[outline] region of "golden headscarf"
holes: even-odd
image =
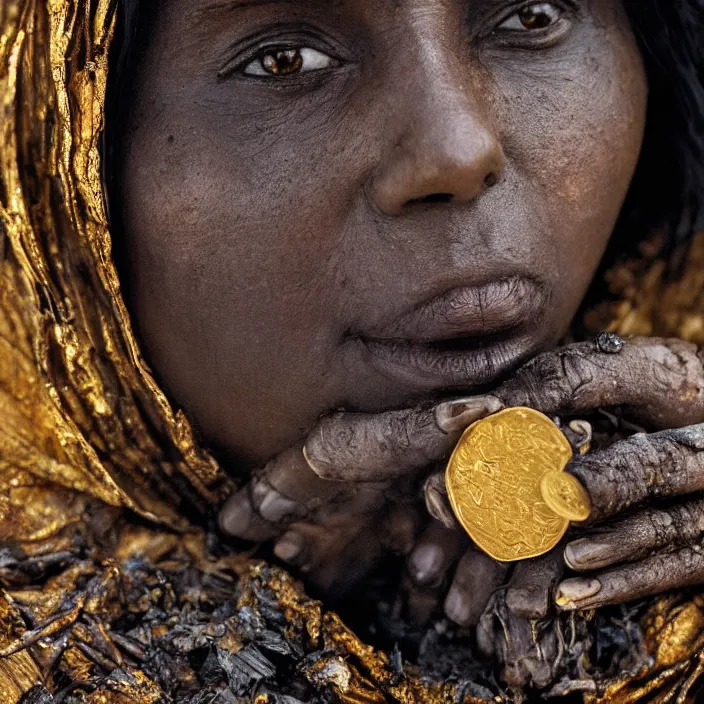
[[[230,482],[207,452],[200,447],[185,416],[170,405],[141,356],[121,294],[113,261],[102,179],[101,137],[104,126],[109,51],[117,20],[116,0],[0,0],[0,389],[0,541],[21,545],[25,551],[40,554],[86,518],[86,509],[95,501],[136,514],[192,546],[183,553],[198,564],[208,561],[204,550],[191,548],[199,533],[183,516],[203,515],[233,490]],[[650,255],[610,274],[618,302],[602,306],[591,314],[592,325],[625,333],[674,335],[704,342],[704,241],[700,238],[692,249],[683,278],[665,286],[665,263]],[[363,646],[337,619],[306,598],[285,574],[274,571],[269,579],[288,619],[346,658],[355,657],[363,665],[349,669],[351,679],[327,682],[342,701],[451,702],[456,694],[450,684],[427,688],[409,674],[404,684],[394,683],[388,657]],[[603,701],[634,702],[647,691],[686,693],[703,666],[704,618],[699,601],[667,600],[656,605],[648,616],[654,665],[636,677],[614,683]],[[12,653],[0,662],[0,700],[13,704],[30,685],[46,677],[46,671],[21,646],[23,628],[14,605],[19,597],[0,589],[0,655]],[[52,600],[71,582],[42,586],[44,600],[36,612],[50,616]],[[140,671],[134,674],[146,703],[159,701],[160,694]],[[106,580],[119,572],[119,557],[129,554],[123,543],[105,570]],[[97,692],[90,702],[137,701],[127,695]],[[232,567],[244,581],[262,579],[256,568]],[[86,676],[88,665],[74,653],[74,676]],[[150,554],[144,534],[132,540]]]
[[[228,487],[213,460],[195,444],[191,427],[183,415],[173,409],[153,379],[140,354],[120,292],[119,281],[113,264],[101,175],[100,139],[103,126],[109,48],[116,21],[116,2],[101,1],[27,0],[5,2],[0,7],[0,93],[2,100],[0,151],[0,219],[4,233],[0,297],[0,502],[12,535],[52,531],[52,520],[66,520],[70,494],[83,493],[173,526],[184,526],[179,509],[185,503],[197,509],[219,501]],[[45,488],[52,494],[62,486],[60,511],[51,520],[45,512],[57,502],[49,499],[39,515],[27,509],[26,495]]]

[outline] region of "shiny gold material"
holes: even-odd
[[[543,499],[549,508],[559,516],[573,522],[584,522],[590,517],[591,505],[590,499],[585,489],[575,477],[563,471],[549,473],[543,476],[540,482],[540,492]]]
[[[188,619],[170,616],[183,607],[191,620],[204,600],[200,639],[234,656],[243,649],[246,632],[236,618],[244,608],[258,619],[275,608],[282,632],[306,658],[302,668],[311,688],[344,703],[450,704],[460,698],[453,683],[428,683],[417,670],[406,666],[401,677],[391,656],[362,643],[333,613],[326,613],[287,574],[251,563],[245,554],[213,559],[208,553],[200,519],[232,490],[232,483],[198,443],[183,413],[173,408],[152,377],[135,340],[114,267],[102,183],[101,145],[109,57],[120,4],[111,0],[0,0],[0,548],[9,543],[0,571],[0,689],[1,704],[15,704],[32,686],[42,684],[54,695],[69,681],[84,687],[77,697],[91,704],[152,704],[170,699],[143,665],[144,649],[166,637],[181,645]],[[616,301],[593,310],[588,321],[597,330],[682,337],[704,343],[704,236],[692,248],[681,280],[666,284],[665,265],[654,247],[608,276]],[[644,622],[651,662],[643,668],[602,681],[590,701],[625,704],[650,695],[650,701],[692,701],[704,656],[704,612],[700,596],[655,600]],[[163,619],[132,639],[120,639],[118,624],[144,617]],[[236,589],[239,600],[225,627],[211,618],[214,608]],[[192,585],[178,587],[179,576],[186,574],[218,587],[204,596]],[[177,679],[196,690],[198,682],[186,659]],[[493,700],[464,696],[463,703],[509,701],[502,694]]]
[[[136,511],[144,517],[177,527],[186,527],[178,504],[202,510],[225,495],[229,487],[213,460],[197,446],[186,418],[169,404],[140,355],[120,291],[113,260],[102,185],[100,142],[103,128],[109,49],[115,28],[117,3],[106,0],[4,0],[0,5],[0,332],[0,493],[5,500],[2,512],[11,517],[4,530],[47,536],[82,512],[81,494]],[[36,509],[25,500],[34,491],[46,491],[49,484],[54,487]]]
[[[569,527],[569,520],[549,509],[541,492],[541,481],[546,474],[562,471],[572,456],[572,449],[567,439],[551,420],[537,411],[526,408],[511,408],[474,423],[463,435],[451,457],[446,473],[446,483],[451,504],[458,519],[477,546],[496,560],[509,562],[543,555],[557,545]]]
[[[13,703],[17,701],[38,682],[42,679],[41,672],[29,653],[26,651],[22,651],[0,660],[0,702],[8,702]],[[0,596],[0,651],[8,646],[13,636],[22,629],[22,625],[13,618],[13,609],[6,597]]]

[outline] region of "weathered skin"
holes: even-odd
[[[647,90],[641,58],[622,8],[609,0],[580,3],[541,31],[523,28],[514,5],[496,0],[465,2],[347,0],[334,4],[309,0],[243,6],[174,0],[158,4],[133,84],[122,149],[123,277],[147,357],[174,401],[185,409],[234,476],[269,464],[270,483],[284,494],[319,496],[314,504],[327,504],[335,490],[314,481],[297,450],[316,427],[330,436],[338,470],[347,455],[345,479],[362,479],[365,470],[378,475],[347,510],[339,502],[318,508],[329,517],[324,529],[309,523],[304,531],[325,541],[329,556],[305,558],[300,538],[289,535],[277,550],[297,562],[326,564],[326,574],[355,576],[329,563],[341,558],[355,565],[393,541],[407,549],[418,523],[404,504],[404,487],[388,491],[379,470],[389,479],[443,458],[455,439],[435,429],[433,408],[438,399],[489,387],[525,360],[555,345],[568,328],[601,259],[624,200],[639,155],[645,121]],[[255,34],[261,44],[313,45],[338,57],[340,64],[315,74],[267,79],[220,72]],[[394,339],[410,345],[410,353],[390,372],[371,351],[376,343],[391,355]],[[293,510],[289,502],[264,498],[263,488],[253,499],[275,521]],[[427,339],[448,340],[459,335],[472,338],[453,352],[436,350]],[[391,521],[382,505],[389,494],[400,500],[405,523]],[[272,533],[262,526],[249,532],[223,520],[232,533],[260,539]],[[529,311],[495,342],[490,336],[518,311]],[[445,426],[457,433],[473,418],[469,415]],[[343,548],[350,535],[359,543],[359,556]],[[325,472],[325,444],[312,460]],[[342,408],[346,414],[317,426],[319,419]],[[510,19],[520,29],[504,34],[500,27]],[[450,321],[458,310],[475,323]],[[430,374],[415,368],[431,356]],[[427,440],[415,447],[418,431]]]
[[[505,405],[530,405],[553,415],[581,414],[618,405],[633,422],[664,430],[704,421],[701,353],[686,343],[630,341],[620,353],[590,343],[538,356],[493,395],[468,404],[438,405],[438,399],[491,387],[530,357],[553,347],[566,331],[604,252],[637,162],[645,123],[646,85],[641,61],[620,3],[582,2],[575,13],[558,10],[545,31],[521,23],[501,1],[476,3],[467,17],[465,2],[344,0],[322,14],[315,0],[242,7],[171,0],[155,10],[130,102],[121,187],[129,300],[150,360],[169,391],[236,474],[258,467],[251,485],[233,497],[220,516],[225,533],[251,540],[278,538],[275,552],[324,587],[339,589],[358,578],[388,550],[410,554],[410,571],[420,586],[439,583],[467,548],[463,541],[432,531],[411,551],[423,518],[415,509],[416,486],[449,452],[463,427]],[[592,494],[596,518],[613,515],[660,492],[680,495],[703,487],[694,470],[686,486],[656,482],[653,472],[673,455],[672,473],[701,467],[696,446],[684,452],[683,437],[668,435],[626,442],[572,467]],[[472,550],[462,557],[444,606],[449,617],[462,624],[475,623],[503,572]],[[317,73],[268,76],[249,45],[311,48],[333,60]],[[447,324],[457,307],[482,311],[482,327],[468,330]],[[525,313],[498,345],[491,338],[506,320],[503,300]],[[459,335],[473,340],[451,353],[437,351],[427,340],[447,341]],[[645,586],[616,590],[609,602],[660,589],[651,579]],[[379,344],[394,360],[391,371],[373,357]],[[520,613],[532,610],[511,592],[506,602]],[[416,368],[434,354],[432,381]],[[552,579],[535,602],[543,611]],[[479,590],[470,575],[478,571],[487,577]],[[449,291],[462,292],[451,302],[441,297]],[[611,478],[600,469],[611,462]]]
[[[115,704],[223,699],[327,701],[336,694],[342,701],[446,702],[466,696],[497,702],[501,694],[492,662],[481,661],[467,642],[442,643],[433,627],[417,668],[407,668],[400,653],[377,652],[354,636],[331,611],[326,613],[281,571],[254,564],[202,530],[207,517],[231,483],[193,435],[186,417],[171,406],[142,361],[120,294],[120,283],[110,257],[112,239],[104,208],[101,172],[104,89],[118,4],[86,0],[8,0],[0,14],[0,83],[5,100],[2,114],[0,312],[3,352],[0,356],[0,500],[2,507],[0,565],[0,700],[42,703],[81,700]],[[595,693],[588,701],[631,702],[649,694],[683,700],[697,690],[704,636],[704,599],[683,593],[655,600],[625,618],[621,607],[580,616],[568,611],[540,627],[539,634],[556,634],[562,666],[549,666],[563,681],[554,692],[577,690]],[[644,289],[630,286],[601,326],[623,332],[665,330],[672,336],[702,336],[703,239],[684,279],[664,282],[657,260],[636,266],[654,269]],[[317,527],[318,537],[328,529],[328,554],[343,552],[352,525],[368,549],[403,545],[409,551],[413,516],[386,509],[384,525],[359,521],[380,496],[361,492],[357,514],[330,505],[323,525],[298,522],[292,536]],[[515,673],[529,671],[544,682],[549,644],[529,653],[526,622],[506,609],[505,589],[482,619],[482,642]],[[547,599],[529,573],[539,563],[524,566],[522,591],[516,583],[510,608],[527,613],[531,601],[542,610]],[[428,528],[423,540],[456,546],[458,556],[464,547],[454,533]],[[607,665],[589,660],[590,646],[609,648]],[[454,415],[446,409],[435,416],[452,433]],[[462,297],[487,303],[492,299],[471,289]],[[314,502],[313,519],[321,515],[325,497]],[[269,492],[265,485],[257,500],[262,507]],[[340,566],[326,559],[330,576]],[[392,427],[403,432],[403,413]],[[352,564],[360,564],[353,549],[348,551]],[[485,406],[473,400],[471,414]],[[490,561],[479,567],[490,575]],[[505,281],[492,291],[506,292]],[[461,562],[472,565],[471,552]]]
[[[594,342],[579,343],[537,356],[489,396],[461,399],[436,408],[436,425],[456,440],[455,430],[503,406],[531,406],[551,416],[585,415],[602,408],[618,409],[624,417],[654,430],[652,434],[638,433],[603,450],[575,458],[567,467],[588,490],[593,506],[590,522],[596,532],[572,541],[552,556],[517,567],[502,598],[516,625],[517,643],[521,643],[522,621],[547,618],[553,608],[553,595],[561,609],[572,610],[622,603],[669,590],[704,583],[704,555],[701,551],[702,501],[690,496],[704,490],[704,359],[700,347],[677,340],[630,338],[618,353],[605,352]],[[463,625],[477,624],[492,593],[505,577],[505,567],[490,567],[485,556],[470,548],[460,560],[444,605],[448,617]],[[346,429],[364,427],[360,418],[338,414],[321,422],[326,432],[313,431],[308,454],[313,469],[318,469],[317,456],[323,456],[321,477],[338,481],[348,475],[364,481],[364,442],[348,442],[355,436],[329,428],[334,422]],[[422,536],[409,558],[409,572],[421,590],[439,584],[464,549],[462,540],[449,538],[447,529],[435,527]],[[403,465],[409,473],[436,457],[427,457],[428,435],[412,431],[419,417],[430,412],[422,410],[411,414],[366,418],[368,424],[398,423],[401,417],[410,425],[399,434],[408,439],[403,450],[404,465],[398,464],[399,455],[390,455],[388,473],[376,463],[367,479],[396,474]],[[520,672],[536,683],[543,677],[515,664],[526,655],[515,642],[506,650],[494,654],[506,658],[506,676],[517,685]],[[247,536],[248,505],[241,494],[233,498],[225,511],[238,508],[239,534]],[[313,545],[300,550],[308,565],[329,562],[322,547],[316,558]],[[286,496],[310,506],[313,477],[300,494]],[[484,649],[493,652],[492,638],[498,634],[485,630]],[[325,513],[308,513],[306,521],[325,523]],[[566,566],[589,575],[582,578],[566,577]],[[270,484],[269,502],[282,501]],[[671,503],[654,508],[650,503],[667,498]],[[283,531],[282,523],[270,526],[275,533]],[[226,528],[231,518],[225,513],[222,520]],[[430,512],[438,516],[438,508],[429,505]],[[641,510],[618,518],[635,507]],[[292,557],[292,564],[307,564]],[[607,527],[598,523],[611,518]],[[346,446],[338,451],[336,441]]]
[[[367,413],[410,407],[453,389],[462,393],[490,384],[528,358],[554,345],[568,328],[601,259],[636,167],[645,126],[647,89],[641,58],[623,9],[611,0],[580,0],[575,11],[559,10],[550,28],[522,29],[516,6],[502,0],[467,2],[344,0],[331,8],[326,0],[291,0],[260,5],[171,0],[157,4],[127,104],[120,197],[124,212],[125,281],[146,353],[174,400],[187,411],[208,441],[233,460],[233,469],[259,466],[302,439],[322,415],[341,408]],[[276,77],[241,75],[262,47],[281,45],[309,47],[332,57],[336,65],[319,71]],[[416,341],[400,374],[379,363],[372,344],[383,340]],[[428,351],[423,342],[461,335],[475,338],[452,355],[437,355],[430,375],[413,368]],[[484,326],[446,323],[455,307],[484,312]],[[497,343],[479,345],[508,320],[511,310],[531,311]],[[441,297],[452,290],[459,298],[449,302]],[[500,29],[510,19],[519,29]]]

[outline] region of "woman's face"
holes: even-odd
[[[490,385],[524,359],[555,343],[566,331],[595,272],[623,203],[642,143],[647,89],[641,61],[623,9],[613,0],[562,0],[551,4],[499,0],[170,0],[159,4],[133,90],[122,178],[132,308],[148,357],[166,387],[212,443],[249,462],[258,463],[300,439],[322,414],[341,407],[371,412]]]

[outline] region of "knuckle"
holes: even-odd
[[[704,502],[700,500],[691,502],[673,507],[669,512],[672,527],[668,536],[672,542],[685,545],[694,545],[700,543],[704,532]]]
[[[438,460],[438,443],[445,444],[446,438],[437,434],[437,426],[432,412],[423,408],[415,410],[409,414],[406,424],[409,441],[408,447],[417,456],[415,463],[425,466]]]
[[[556,413],[570,410],[574,405],[574,399],[595,383],[595,368],[589,359],[589,348],[584,342],[558,350],[542,353],[518,370],[514,379],[507,384],[507,398],[503,400],[515,403],[513,396],[519,396],[525,405],[548,409]]]
[[[692,427],[671,431],[664,431],[649,437],[651,447],[649,452],[653,454],[652,460],[648,453],[649,483],[652,496],[683,494],[704,489],[704,426],[690,426]]]
[[[704,453],[694,448],[700,440],[704,443],[700,430],[687,428],[679,431],[665,431],[651,435],[640,433],[616,444],[599,455],[580,459],[575,465],[574,473],[585,482],[588,490],[600,498],[599,504],[604,503],[603,510],[612,512],[645,499],[687,494],[704,489]],[[659,524],[653,527],[660,530],[664,527]]]
[[[661,451],[653,437],[643,433],[639,433],[613,447],[609,459],[617,469],[616,478],[632,482],[641,489],[646,489],[656,483],[658,470],[661,464]]]
[[[422,409],[415,409],[408,412],[391,412],[383,415],[378,423],[374,428],[370,441],[374,444],[383,463],[394,462],[411,468],[417,466],[425,466],[435,459],[435,448],[431,438],[436,429],[433,413]]]
[[[664,546],[673,543],[678,539],[681,526],[681,521],[667,511],[652,511],[647,514],[646,521],[654,539],[653,542],[656,546]]]
[[[407,415],[394,413],[390,413],[383,416],[383,421],[378,428],[380,432],[378,432],[376,439],[378,444],[392,456],[397,456],[404,453],[412,447],[413,443],[413,418],[412,414]]]
[[[614,514],[648,497],[657,479],[654,469],[658,466],[657,455],[650,439],[643,435],[635,435],[628,439],[617,443],[601,453],[575,459],[569,471],[583,482],[592,499],[594,510],[600,515],[609,515]]]
[[[704,564],[704,558],[702,554],[702,548],[699,546],[688,546],[678,551],[674,557],[676,569],[676,574],[684,576],[692,576],[700,572]],[[672,571],[663,564],[663,579],[672,578]]]

